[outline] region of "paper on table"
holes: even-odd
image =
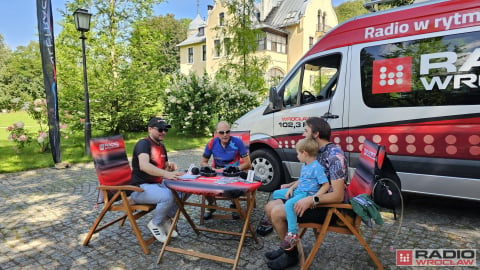
[[[214,182],[214,183],[219,184],[227,184],[237,182],[239,181],[238,177],[221,177],[221,178]]]
[[[185,174],[179,177],[181,178],[179,179],[184,180],[193,180],[197,179],[200,175]]]

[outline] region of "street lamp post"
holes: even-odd
[[[83,66],[84,84],[84,92],[85,114],[85,120],[84,124],[85,126],[84,130],[85,134],[85,154],[90,156],[90,148],[89,143],[91,136],[91,129],[90,116],[89,101],[88,86],[86,64],[85,41],[86,38],[84,33],[90,31],[90,22],[92,14],[88,13],[88,10],[82,9],[78,9],[73,13],[74,17],[76,29],[81,32],[80,38],[82,41]]]

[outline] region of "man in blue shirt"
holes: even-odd
[[[213,155],[212,167],[218,169],[232,167],[238,167],[239,171],[245,171],[251,169],[251,163],[248,151],[241,139],[230,135],[230,127],[228,123],[224,121],[220,121],[216,126],[215,137],[206,144],[204,152],[200,164],[202,167],[209,166],[208,162],[211,156]],[[204,219],[209,220],[212,216],[214,209],[210,209],[205,214]],[[209,204],[214,203],[214,197],[207,197]],[[237,219],[239,214],[234,213],[232,216]]]

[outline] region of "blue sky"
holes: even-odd
[[[0,0],[0,10],[2,10],[2,16],[0,16],[0,33],[3,37],[6,44],[12,49],[22,45],[27,45],[31,40],[38,41],[37,31],[36,0]],[[169,0],[166,2],[162,3],[155,8],[155,15],[163,15],[167,13],[174,14],[176,19],[185,18],[189,18],[193,19],[197,13],[197,0]],[[60,20],[60,14],[56,11],[64,9],[67,0],[52,0],[53,17],[54,21]],[[207,12],[207,5],[213,4],[213,0],[199,0],[199,7],[200,15],[204,18]],[[332,4],[336,6],[348,0],[332,0]],[[60,29],[58,25],[54,25],[54,31],[55,35],[59,33]]]

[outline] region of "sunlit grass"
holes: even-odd
[[[54,163],[51,151],[40,153],[38,145],[34,142],[24,148],[20,153],[16,153],[13,148],[14,144],[8,140],[8,134],[6,128],[16,122],[21,121],[25,123],[25,128],[31,132],[35,132],[40,128],[34,120],[30,118],[26,112],[15,112],[13,113],[0,113],[0,158],[1,164],[0,169],[0,173],[22,171],[31,169],[53,167]],[[61,157],[61,161],[71,163],[88,162],[92,161],[91,157],[84,155],[84,136],[82,132],[71,135],[68,139],[60,138]],[[183,135],[177,135],[174,128],[168,132],[165,142],[166,147],[168,151],[175,151],[203,147],[210,138],[208,137],[186,137]],[[147,131],[144,132],[123,134],[125,139],[127,155],[131,157],[135,143],[140,139],[147,136]],[[97,136],[95,132],[92,136]]]

